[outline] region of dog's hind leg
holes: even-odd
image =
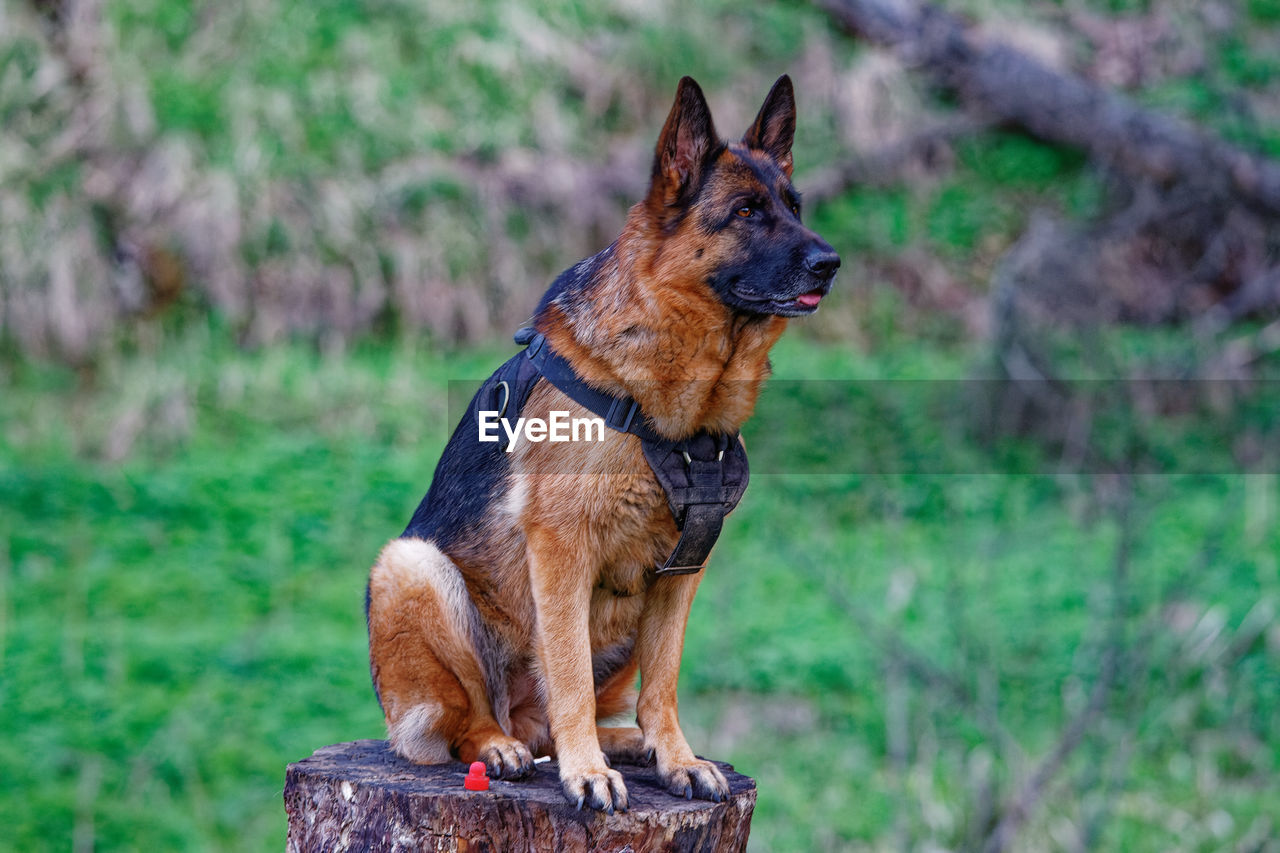
[[[600,722],[635,710],[635,683],[639,664],[633,656],[628,662],[596,689],[597,735],[601,748],[611,765],[620,763],[636,765],[647,765],[652,763],[652,752],[646,743],[643,732],[636,726],[602,726]]]
[[[615,727],[597,726],[597,734],[601,747],[611,766],[619,763],[646,766],[653,764],[653,752],[646,744],[643,732],[637,727]]]
[[[370,574],[368,619],[372,676],[385,714],[391,746],[399,755],[422,764],[446,763],[454,756],[465,762],[484,761],[492,775],[502,778],[517,778],[533,771],[533,757],[526,745],[507,734],[495,718],[482,667],[472,637],[476,614],[459,570],[433,543],[418,538],[395,539],[384,548]]]

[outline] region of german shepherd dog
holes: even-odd
[[[663,492],[634,434],[605,429],[604,440],[560,445],[515,441],[508,452],[477,440],[477,427],[465,417],[445,450],[428,493],[404,533],[384,547],[371,570],[367,599],[371,671],[394,751],[413,762],[482,761],[496,778],[517,779],[533,773],[535,755],[554,755],[568,801],[608,812],[627,809],[627,787],[610,762],[655,763],[660,780],[674,795],[722,801],[730,789],[716,765],[695,757],[678,722],[676,690],[685,626],[701,573],[658,576],[654,567],[670,554],[679,534]],[[586,384],[609,394],[632,397],[657,433],[678,440],[703,430],[737,437],[769,372],[768,352],[792,317],[812,314],[831,287],[840,256],[802,222],[800,197],[791,184],[795,105],[791,80],[785,75],[773,86],[752,126],[739,141],[721,141],[699,85],[684,77],[657,143],[649,189],[612,245],[559,275],[535,311],[534,328]],[[523,407],[524,416],[546,418],[552,410],[591,415],[544,378],[538,378]],[[638,727],[605,726],[600,721],[634,710]],[[572,471],[563,463],[565,451],[573,454]]]

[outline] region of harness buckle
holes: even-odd
[[[655,575],[660,577],[663,576],[672,576],[692,574],[699,572],[704,568],[702,565],[690,566],[664,566],[655,567]]]
[[[607,426],[620,432],[627,432],[640,409],[638,402],[629,398],[614,398],[604,418]]]
[[[685,463],[686,467],[692,467],[692,458],[687,450],[682,450],[681,454]],[[722,450],[717,452],[716,460],[718,463],[723,462],[724,456],[724,451]]]

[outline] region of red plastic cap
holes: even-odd
[[[464,778],[464,789],[472,791],[487,791],[490,787],[490,781],[486,773],[486,767],[484,763],[479,761],[471,763],[468,775]]]

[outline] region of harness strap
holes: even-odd
[[[516,343],[527,342],[526,356],[539,373],[558,389],[585,408],[603,419],[608,427],[616,431],[633,433],[643,440],[659,442],[667,441],[651,428],[641,413],[639,403],[629,396],[617,397],[593,388],[580,379],[568,361],[553,351],[547,344],[544,336],[529,329],[522,329],[516,336]]]
[[[658,575],[690,574],[701,570],[722,529],[724,516],[736,506],[748,484],[749,470],[745,449],[738,434],[729,436],[703,430],[679,442],[659,435],[649,424],[636,400],[630,397],[616,397],[587,386],[567,361],[550,349],[544,336],[527,327],[515,334],[517,344],[527,345],[526,359],[513,359],[522,363],[513,370],[522,370],[525,363],[530,365],[560,391],[602,419],[613,430],[639,436],[644,455],[664,491],[680,536],[675,548],[663,564],[654,568]],[[522,407],[527,390],[517,402]]]
[[[680,540],[666,562],[658,568],[659,574],[682,574],[696,572],[702,568],[720,533],[725,515],[736,506],[747,486],[749,471],[745,449],[737,435],[731,437],[702,431],[680,442],[641,442],[646,459],[666,494],[670,511],[681,533]]]

